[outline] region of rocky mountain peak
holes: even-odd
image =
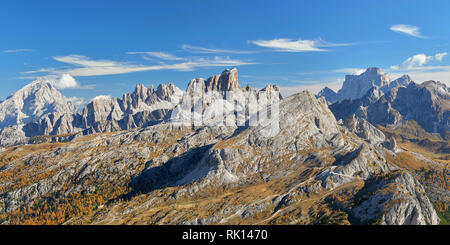
[[[137,84],[134,93],[135,95],[140,98],[144,98],[146,97],[153,92],[154,89],[152,85],[150,88],[149,88],[142,84]]]
[[[220,74],[210,77],[206,80],[202,78],[192,79],[189,83],[187,89],[188,94],[192,94],[194,91],[199,90],[206,92],[215,91],[219,92],[230,91],[241,88],[238,81],[238,77],[237,68],[227,69]]]
[[[168,98],[172,95],[179,90],[173,83],[168,83],[167,85],[165,84],[161,84],[157,87],[156,94],[159,97],[157,98],[165,99],[163,98]]]
[[[73,113],[77,110],[73,103],[64,96],[49,82],[41,78],[39,78],[16,92],[0,104],[0,128],[31,122],[47,114],[56,112],[61,114],[68,113]]]
[[[331,103],[338,100],[338,94],[334,91],[331,89],[327,87],[324,87],[322,90],[317,93],[317,97],[325,97],[328,103]]]
[[[274,84],[269,84],[258,92],[262,92],[266,94],[270,102],[273,99],[277,99],[281,100],[283,98],[280,92],[280,89],[278,85]],[[278,97],[275,97],[276,96]]]
[[[368,67],[364,73],[367,74],[371,74],[376,76],[380,76],[385,74],[385,73],[381,68],[375,67],[369,67],[369,69]]]
[[[443,99],[447,100],[450,99],[450,88],[445,84],[441,82],[437,81],[430,80],[430,81],[423,82],[423,83],[419,85],[420,87],[425,88],[431,92],[431,93],[443,98]]]
[[[394,88],[399,87],[405,87],[412,81],[410,76],[404,75],[396,80],[392,81],[388,74],[385,73],[382,69],[375,67],[368,67],[366,71],[358,75],[346,75],[345,80],[341,89],[336,93],[327,87],[321,90],[317,95],[319,97],[324,96],[328,103],[331,104],[341,100],[348,99],[357,99],[362,97],[372,88],[376,86],[381,91],[386,94],[387,93]]]
[[[345,80],[341,89],[339,92],[343,98],[350,98],[354,99],[362,97],[371,87],[375,86],[382,87],[390,83],[390,77],[379,68],[373,67],[369,67],[366,71],[359,75],[346,75]]]
[[[206,90],[209,91],[213,90],[220,91],[229,91],[240,88],[240,86],[238,82],[238,75],[237,70],[238,69],[235,68],[231,69],[227,69],[223,71],[220,75],[216,75],[209,78],[206,82]]]

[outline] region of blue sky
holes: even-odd
[[[315,91],[326,84],[337,90],[346,74],[357,73],[370,66],[381,67],[395,77],[405,73],[410,74],[417,83],[432,79],[448,83],[450,76],[450,60],[447,56],[450,46],[450,1],[440,1],[254,1],[202,1],[198,0],[160,1],[17,1],[0,2],[0,80],[2,88],[0,98],[4,98],[29,83],[38,76],[53,80],[66,96],[79,98],[88,101],[96,95],[120,96],[124,93],[132,91],[137,83],[148,85],[172,82],[184,90],[190,79],[218,74],[225,68],[238,67],[241,86],[249,84],[253,87],[262,87],[269,83],[277,83],[286,91],[295,91],[307,88]]]

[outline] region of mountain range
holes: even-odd
[[[269,85],[258,91],[239,85],[237,69],[229,69],[207,79],[198,78],[190,81],[185,92],[171,84],[159,85],[156,90],[138,84],[133,92],[123,95],[122,99],[103,96],[95,98],[79,111],[48,82],[39,79],[16,93],[0,104],[2,116],[0,162],[0,224],[7,224],[422,224],[440,224],[448,218],[449,182],[449,165],[447,156],[419,148],[416,139],[408,141],[404,133],[396,130],[414,121],[424,134],[439,138],[440,142],[448,141],[449,90],[443,83],[431,81],[416,85],[407,75],[393,81],[379,68],[368,68],[363,74],[347,76],[342,88],[337,94],[326,88],[316,95],[306,91],[282,98],[277,85]],[[271,107],[271,116],[277,115],[277,132],[268,137],[266,133],[274,129],[269,124],[249,125],[253,117],[246,103],[250,97],[241,97],[244,92],[274,102],[279,108]],[[196,108],[200,108],[203,125],[175,124],[189,115],[196,119]],[[238,121],[236,113],[243,112],[245,124],[218,125],[226,119]],[[232,92],[235,104],[228,104],[220,99]],[[207,99],[196,99],[195,94]]]

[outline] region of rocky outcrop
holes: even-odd
[[[362,223],[372,222],[384,225],[416,225],[439,224],[440,220],[426,195],[422,186],[411,174],[404,171],[396,171],[384,179],[380,178],[371,181],[361,192],[362,195],[365,194],[368,198],[352,209],[352,213]]]
[[[355,116],[356,115],[352,114],[343,121],[344,126],[359,137],[368,141],[369,143],[374,144],[380,143],[385,141],[385,135],[378,129],[372,125],[364,119],[355,117]]]

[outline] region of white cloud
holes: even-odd
[[[441,61],[442,61],[443,57],[447,55],[449,53],[445,52],[444,53],[440,53],[436,54],[434,58],[436,59],[434,60]]]
[[[55,82],[55,87],[59,89],[74,88],[82,87],[80,85],[71,75],[67,74],[62,74],[62,76],[56,81]]]
[[[64,89],[91,89],[95,87],[95,85],[88,85],[82,86],[74,77],[67,73],[59,73],[57,74],[50,74],[42,76],[25,76],[19,77],[19,79],[23,79],[32,80],[38,78],[36,77],[40,77],[44,79],[50,83],[56,88],[61,90]],[[22,73],[41,73],[44,71],[39,70],[38,71],[34,71],[24,72]]]
[[[420,38],[424,38],[419,31],[419,28],[416,26],[406,25],[402,24],[398,24],[396,25],[392,25],[389,29],[395,32],[404,34]]]
[[[364,72],[365,72],[366,69],[354,68],[341,68],[343,69],[339,69],[333,70],[333,72],[349,74],[354,75],[359,75]]]
[[[233,59],[226,57],[202,58],[193,58],[183,62],[171,64],[163,64],[147,66],[143,65],[137,65],[124,62],[120,62],[105,60],[92,60],[87,57],[79,55],[70,55],[66,56],[52,57],[56,60],[64,63],[73,65],[78,67],[72,69],[62,70],[52,69],[54,68],[46,69],[39,69],[41,70],[23,72],[23,74],[34,73],[46,71],[53,74],[59,74],[61,75],[65,73],[74,77],[83,76],[91,76],[108,75],[129,73],[142,71],[163,70],[173,70],[186,71],[204,67],[231,66],[248,65],[257,63]]]
[[[284,52],[303,52],[316,51],[314,52],[321,51],[328,51],[323,47],[328,47],[349,46],[353,44],[347,44],[341,43],[343,44],[333,43],[327,42],[321,39],[311,40],[305,40],[299,39],[297,40],[282,38],[279,39],[267,40],[247,41],[253,44],[261,47],[270,48],[274,49],[275,51]]]
[[[226,54],[245,54],[254,53],[253,51],[239,50],[218,49],[214,49],[201,47],[184,44],[181,47],[183,50],[194,53],[209,54],[217,54],[221,53]]]
[[[444,66],[442,67],[422,67],[425,69],[418,69],[413,71],[409,71],[408,73],[411,77],[414,82],[419,83],[420,83],[431,80],[439,81],[444,83],[448,86],[450,86],[450,66]],[[391,73],[391,75],[394,79],[403,75],[403,73]]]
[[[185,60],[185,58],[178,57],[174,55],[164,52],[127,52],[127,54],[139,54],[151,56],[155,57],[160,59],[173,61],[180,60]]]
[[[31,52],[34,50],[30,49],[11,49],[7,50],[4,50],[3,53],[14,53],[27,52]]]
[[[439,81],[444,83],[450,86],[450,66],[446,65],[436,65],[428,64],[434,61],[441,62],[447,54],[446,52],[442,53],[439,53],[432,56],[427,56],[423,54],[419,54],[409,58],[406,61],[399,65],[391,66],[392,74],[391,72],[391,77],[395,78],[400,76],[407,72],[407,74],[411,76],[412,80],[417,83],[421,83],[425,81],[432,80]]]
[[[72,102],[75,106],[79,108],[83,106],[85,103],[85,99],[82,97],[71,97],[67,99]]]
[[[111,96],[109,95],[99,95],[95,97],[90,101],[99,100],[110,100],[111,98]]]
[[[449,53],[445,52],[443,53],[439,53],[433,56],[428,56],[424,54],[418,54],[411,57],[410,57],[401,64],[392,66],[391,67],[392,70],[409,70],[418,67],[420,67],[433,61],[442,61],[442,59]]]

